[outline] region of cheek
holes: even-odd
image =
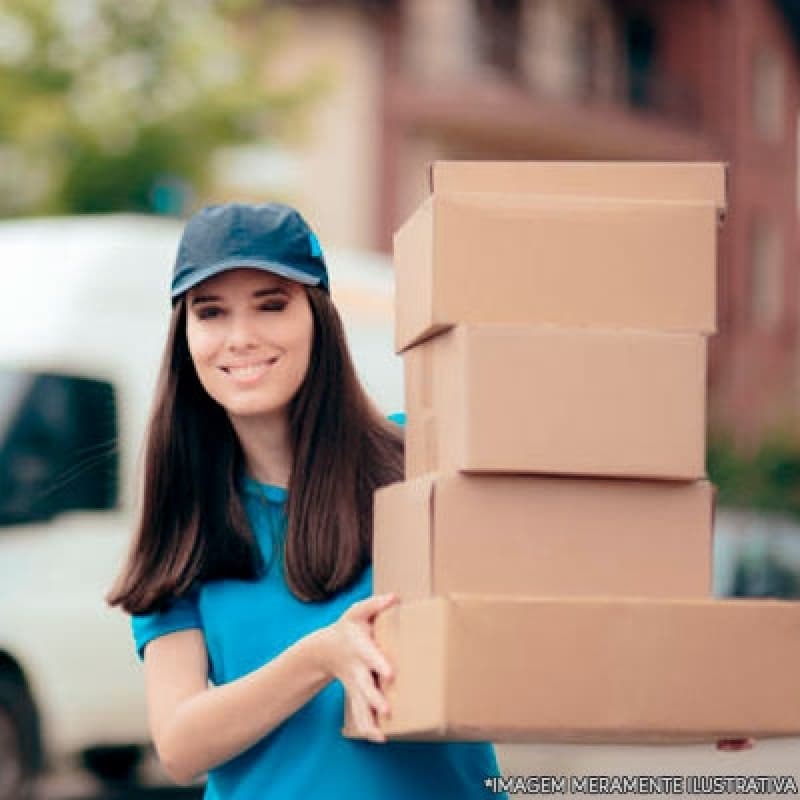
[[[292,360],[291,370],[289,376],[290,390],[292,394],[298,391],[304,382],[309,371],[310,359],[310,348],[304,344],[299,347]]]
[[[201,324],[192,317],[187,320],[186,334],[188,347],[191,355],[198,363],[212,358],[222,344],[219,332],[212,326]]]
[[[216,376],[217,371],[213,365],[215,353],[218,349],[218,345],[214,338],[199,328],[190,324],[187,327],[187,343],[190,355],[201,383],[205,384],[208,379]]]
[[[313,319],[309,308],[307,314],[298,320],[296,327],[293,332],[292,343],[294,376],[298,386],[304,381],[310,363],[313,340]]]

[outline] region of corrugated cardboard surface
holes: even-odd
[[[710,597],[712,587],[712,487],[707,481],[681,482],[544,477],[531,475],[430,475],[382,488],[375,494],[373,584],[375,594],[395,592],[405,601],[454,592],[485,594],[533,595],[686,596]]]
[[[710,333],[716,332],[716,227],[714,206],[535,197],[526,195],[459,194],[429,197],[394,237],[396,277],[396,350],[400,351],[455,323],[537,323]]]
[[[397,678],[385,689],[392,716],[381,721],[384,732],[397,738],[511,741],[639,742],[690,742],[742,736],[762,737],[800,735],[800,602],[765,600],[507,598],[456,595],[406,603],[382,613],[376,623],[376,640],[395,668]]]
[[[706,378],[707,339],[699,335],[626,330],[565,328],[552,326],[460,325],[413,348],[404,355],[406,407],[406,478],[416,477],[430,472],[515,472],[694,480],[705,476]]]
[[[726,208],[727,164],[705,162],[638,162],[618,161],[598,162],[514,161],[508,162],[486,161],[436,161],[430,167],[430,189],[437,192],[503,192],[566,195],[582,195],[662,201],[711,203],[721,210]]]

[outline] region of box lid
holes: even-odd
[[[605,197],[682,202],[703,202],[712,204],[722,213],[726,207],[727,163],[716,162],[557,161],[434,161],[429,166],[429,187],[431,192],[499,192],[553,195],[589,195]]]

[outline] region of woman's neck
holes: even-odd
[[[246,474],[258,482],[283,487],[288,487],[292,463],[292,457],[288,419],[276,416],[264,417],[249,416],[245,417],[238,416],[229,418],[242,448]]]

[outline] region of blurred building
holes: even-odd
[[[328,58],[336,80],[311,133],[292,157],[297,168],[294,195],[318,221],[324,237],[344,244],[390,250],[392,232],[427,193],[427,163],[434,159],[722,160],[729,163],[729,211],[720,238],[719,334],[712,339],[709,373],[711,422],[733,429],[740,441],[755,443],[768,428],[800,420],[800,171],[797,159],[800,148],[800,0],[383,0],[296,0],[290,4],[300,19],[290,51],[302,65]]]

